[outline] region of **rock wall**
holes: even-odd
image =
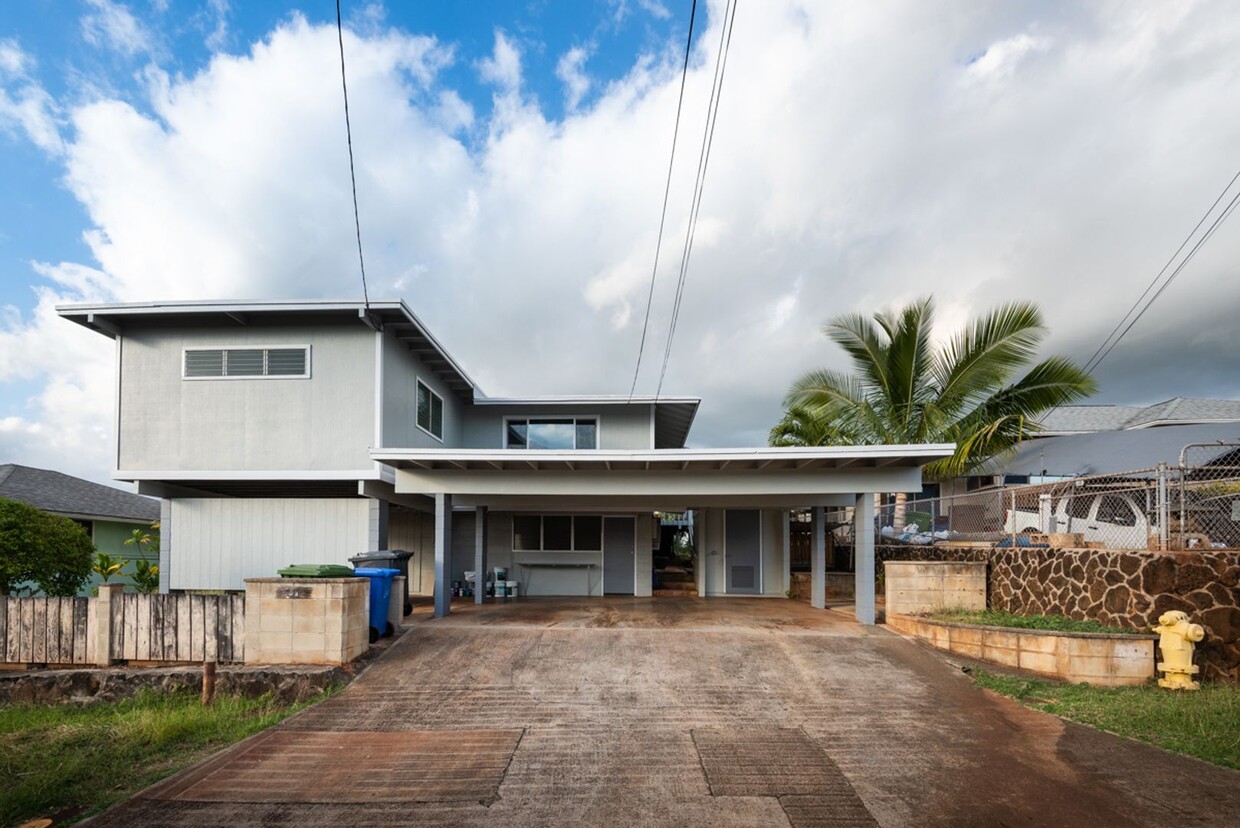
[[[1200,550],[1167,553],[1125,550],[882,546],[876,550],[877,560],[988,561],[988,599],[990,608],[1024,614],[1054,614],[1135,629],[1148,629],[1164,611],[1181,610],[1206,629],[1206,639],[1197,645],[1197,659],[1205,679],[1240,683],[1240,550]]]

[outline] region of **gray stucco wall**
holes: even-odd
[[[355,470],[370,467],[368,452],[374,433],[374,334],[359,324],[341,325],[190,328],[167,326],[127,331],[121,342],[121,390],[117,464],[121,470]],[[310,345],[310,378],[182,379],[183,348],[192,347],[243,347]]]
[[[463,445],[467,448],[503,448],[505,418],[557,416],[597,417],[599,425],[599,448],[645,450],[653,449],[652,411],[650,404],[591,404],[577,405],[548,404],[544,405],[473,405],[465,411]]]
[[[413,353],[390,332],[385,332],[383,342],[382,446],[392,448],[449,448],[462,446],[462,406],[457,399]],[[444,433],[442,442],[416,426],[416,383],[419,379],[444,400]]]

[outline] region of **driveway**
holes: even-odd
[[[341,694],[149,790],[96,819],[92,825],[284,825],[313,826],[396,825],[1007,826],[1240,825],[1240,774],[1061,721],[977,689],[939,655],[881,629],[857,627],[846,615],[784,600],[734,599],[529,599],[486,607],[458,604],[449,618],[434,620],[420,610],[387,653]]]

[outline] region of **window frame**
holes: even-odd
[[[511,545],[513,553],[560,553],[603,554],[605,514],[600,513],[571,513],[551,512],[527,513],[523,512],[511,514]],[[570,549],[549,548],[546,545],[545,519],[549,517],[565,517],[570,519],[569,529],[570,541]],[[518,518],[535,518],[539,521],[538,549],[516,548],[516,522]],[[598,549],[577,549],[577,530],[576,523],[579,518],[595,518],[599,519]]]
[[[555,420],[570,421],[572,425],[574,438],[574,447],[570,449],[551,449],[551,451],[581,451],[598,450],[602,441],[602,417],[596,414],[587,414],[577,415],[542,414],[538,415],[506,415],[502,418],[501,431],[501,445],[505,450],[524,451],[530,450],[528,444],[528,423],[533,420]],[[576,447],[576,440],[578,423],[584,421],[593,421],[595,430],[595,445],[593,449],[584,449]],[[508,440],[510,422],[525,422],[527,427],[527,445],[523,447],[514,447],[509,445]]]
[[[415,379],[414,419],[416,427],[442,444],[444,441],[443,433],[446,423],[446,408],[443,397],[439,394],[426,382],[419,377]],[[424,387],[430,396],[429,417],[429,424],[431,428],[424,427],[419,421],[418,402],[419,391]],[[440,403],[440,434],[436,435],[432,429],[434,425],[434,406],[436,399]]]
[[[181,350],[181,380],[186,381],[214,381],[261,380],[296,380],[312,378],[312,346],[308,344],[246,344],[242,345],[184,346]],[[258,350],[263,352],[263,374],[258,374],[203,376],[187,376],[187,356],[188,352],[219,351],[223,353],[223,370],[227,370],[227,351],[252,351]],[[305,354],[304,372],[300,374],[266,374],[268,363],[268,353],[274,350],[302,350]]]

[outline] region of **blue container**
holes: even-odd
[[[372,644],[381,636],[391,636],[395,630],[387,619],[393,578],[400,574],[400,570],[384,568],[355,568],[353,571],[356,576],[368,578],[370,582],[369,601],[369,639]]]

